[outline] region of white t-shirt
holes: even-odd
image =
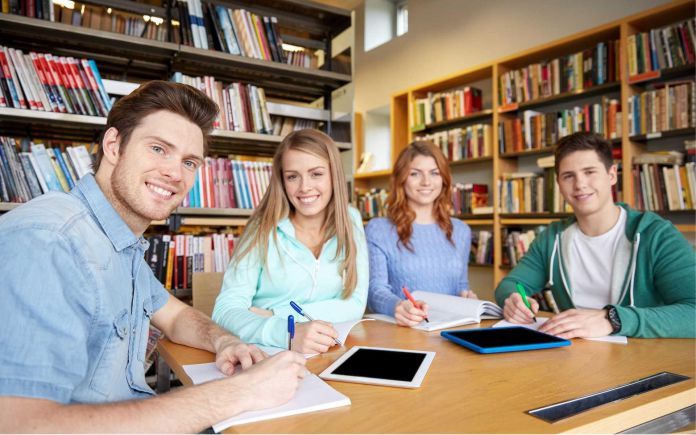
[[[630,243],[625,234],[627,212],[620,207],[620,215],[615,225],[607,232],[599,236],[589,237],[582,232],[576,223],[570,226],[564,235],[564,261],[569,277],[569,284],[574,304],[577,308],[594,309],[600,309],[609,304],[616,304],[620,296],[628,262],[627,257],[622,251],[630,250]]]

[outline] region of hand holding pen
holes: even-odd
[[[401,288],[403,293],[407,299],[400,302],[396,305],[394,315],[397,324],[401,326],[407,326],[411,327],[420,323],[424,320],[429,323],[427,312],[428,306],[422,301],[416,301],[405,286]]]
[[[516,292],[512,293],[505,301],[503,308],[504,317],[508,322],[521,324],[528,323],[537,322],[535,315],[538,311],[539,306],[535,299],[527,297],[524,287],[521,283],[516,283]]]
[[[307,313],[295,302],[291,301],[290,305],[296,312],[306,318],[310,322],[297,323],[295,327],[295,351],[303,353],[325,353],[333,344],[343,345],[338,339],[338,334],[331,323],[315,319]]]

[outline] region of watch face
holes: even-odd
[[[607,316],[610,323],[612,327],[614,333],[618,332],[621,328],[621,322],[618,316],[617,311],[615,307],[613,307],[608,310]]]

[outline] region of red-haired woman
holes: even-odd
[[[427,305],[423,304],[420,309],[416,307],[403,296],[401,288],[405,286],[411,290],[418,290],[476,298],[475,294],[468,289],[468,261],[471,243],[471,233],[469,227],[461,221],[450,217],[452,207],[451,192],[451,176],[447,162],[440,149],[430,142],[416,140],[401,152],[395,164],[391,180],[391,191],[387,200],[387,218],[371,219],[366,230],[370,263],[370,279],[368,299],[368,306],[373,312],[395,316],[398,325],[413,326],[421,322],[427,314]]]

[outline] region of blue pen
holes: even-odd
[[[314,321],[315,319],[303,311],[301,307],[293,301],[290,301],[290,306],[298,313],[310,321]],[[334,338],[335,343],[339,345],[339,346],[343,346],[343,344],[336,338]]]
[[[294,316],[289,314],[288,319],[288,324],[287,326],[289,338],[288,345],[288,350],[292,350],[292,341],[294,337],[295,327]]]

